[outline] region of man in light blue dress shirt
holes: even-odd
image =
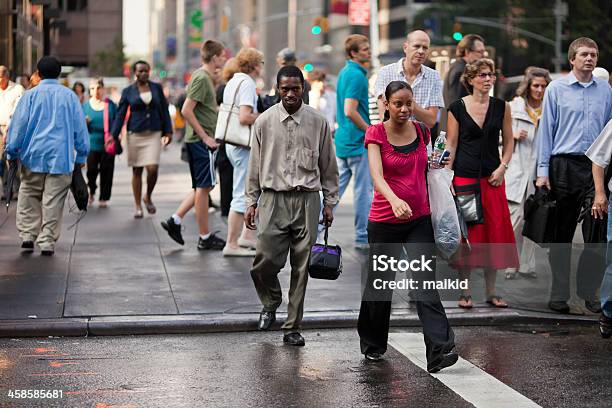
[[[22,250],[33,251],[35,241],[44,255],[50,256],[54,254],[55,244],[59,237],[64,204],[70,186],[75,165],[79,168],[85,163],[89,150],[89,137],[84,115],[77,97],[70,89],[60,84],[57,79],[61,72],[61,63],[53,57],[43,57],[36,65],[42,80],[37,87],[25,93],[20,100],[14,113],[9,131],[6,152],[9,161],[19,160],[22,165],[20,186],[16,219],[17,226],[22,242]]]
[[[571,256],[571,245],[581,210],[592,198],[594,187],[590,160],[584,155],[612,116],[612,90],[606,82],[591,75],[598,61],[598,46],[593,40],[583,37],[573,41],[569,48],[568,55],[572,70],[567,76],[553,81],[546,89],[543,105],[543,112],[538,131],[538,141],[537,186],[549,188],[557,202],[557,213],[555,238],[549,256],[553,277],[549,308],[562,313],[569,313],[567,301],[570,297],[569,277]],[[601,309],[595,293],[601,281],[602,257],[583,250],[578,264],[577,279],[577,291],[579,296],[585,300],[585,308],[597,314]],[[590,244],[590,237],[585,237],[585,243]]]

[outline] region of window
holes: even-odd
[[[406,20],[398,20],[390,22],[389,27],[389,37],[390,39],[401,38],[405,36],[407,28],[407,24]]]
[[[407,5],[406,4],[406,0],[390,0],[389,3],[389,9],[390,9]]]
[[[67,10],[70,11],[82,11],[87,9],[87,6],[88,0],[67,0]]]

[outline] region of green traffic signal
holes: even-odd
[[[463,38],[463,34],[460,32],[454,32],[452,36],[455,41],[459,41]]]
[[[312,72],[314,68],[314,66],[312,64],[308,63],[304,65],[304,70],[307,72]]]
[[[311,32],[313,35],[317,35],[321,34],[322,30],[321,26],[317,25],[315,25],[311,28]]]

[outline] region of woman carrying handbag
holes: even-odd
[[[87,176],[89,191],[89,206],[93,204],[97,187],[96,180],[99,174],[100,180],[99,208],[106,208],[111,197],[114,170],[115,152],[107,152],[105,137],[112,137],[109,133],[109,129],[113,122],[117,111],[116,105],[104,96],[104,83],[102,77],[91,81],[89,85],[90,99],[82,105],[85,116],[90,137],[90,152],[87,159]],[[116,139],[114,144],[119,145],[118,139]]]
[[[518,268],[518,258],[505,189],[504,176],[512,155],[513,143],[512,124],[509,104],[500,99],[488,96],[496,78],[493,61],[483,58],[467,65],[461,79],[462,84],[468,89],[469,95],[452,103],[449,107],[447,134],[447,148],[451,153],[450,167],[455,173],[453,184],[456,197],[463,218],[468,224],[468,239],[472,248],[453,262],[453,266],[459,271],[460,279],[469,279],[472,268],[484,268],[485,275],[487,303],[495,307],[503,308],[509,306],[496,292],[495,282],[497,269]],[[460,297],[459,307],[466,308],[474,307],[469,287]],[[503,147],[501,161],[499,153],[499,137],[502,132]]]

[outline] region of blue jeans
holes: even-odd
[[[250,149],[226,144],[226,152],[229,160],[233,167],[233,184],[232,199],[230,207],[230,210],[242,214],[246,212],[246,182],[250,152]]]
[[[360,156],[345,158],[337,158],[337,162],[339,173],[339,197],[341,199],[348,186],[352,176],[354,176],[354,204],[355,217],[354,222],[356,233],[355,242],[359,244],[368,244],[368,236],[367,232],[368,218],[373,196],[373,190],[372,181],[369,169],[367,150]]]
[[[608,317],[612,317],[612,192],[609,197],[608,218],[608,225],[607,238],[608,242],[607,249],[607,267],[605,271],[600,290],[601,305],[604,314]]]

